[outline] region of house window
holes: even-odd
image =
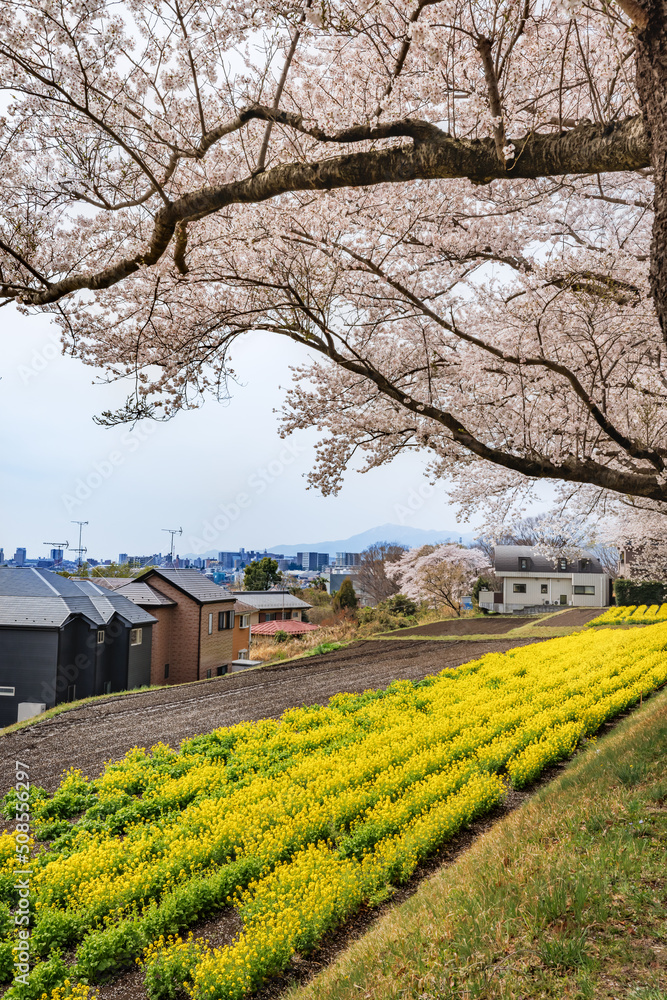
[[[101,644],[104,643],[105,639],[105,631],[103,630],[98,630],[97,633],[97,644]]]
[[[546,584],[541,584],[541,594],[548,594],[548,585]]]
[[[167,662],[164,667],[164,677],[165,679],[169,678],[169,665]]]
[[[14,697],[15,693],[15,687],[3,686],[0,689],[0,696]]]
[[[560,597],[560,604],[562,605],[566,605],[567,603],[567,595],[561,594]]]
[[[528,586],[524,583],[513,583],[513,593],[525,594]]]
[[[590,567],[591,563],[590,559],[585,558],[580,560],[580,567],[582,572],[587,571]]]
[[[224,664],[222,665],[217,667],[216,672],[217,676],[222,676],[226,674],[227,672],[227,666],[228,665]]]
[[[528,570],[528,558],[520,557],[518,561],[519,561],[519,570],[524,571]]]
[[[245,629],[249,627],[250,621],[250,614],[244,614],[240,616],[240,628]]]
[[[559,558],[558,563],[558,569],[561,571],[566,571],[567,569],[567,559],[565,558]]]
[[[211,669],[207,669],[206,674],[206,678],[209,679],[212,677],[212,671]]]
[[[213,630],[213,613],[209,613],[208,618],[208,635],[212,634]]]
[[[573,589],[575,595],[584,595],[595,596],[595,586],[587,585],[575,585]]]
[[[229,611],[222,611],[218,613],[218,630],[223,630],[232,629],[234,625],[235,612],[233,610]]]
[[[266,613],[265,616],[264,620],[267,621],[275,621],[277,617],[276,612],[271,612],[273,613]]]
[[[142,635],[143,631],[142,628],[137,628],[130,631],[130,645],[141,645],[143,636]]]

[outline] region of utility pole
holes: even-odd
[[[174,559],[174,536],[177,535],[181,536],[183,532],[182,527],[178,529],[160,529],[166,532],[170,533],[171,538],[170,555],[170,562],[173,567]]]
[[[89,521],[76,521],[74,520],[70,523],[79,524],[79,543],[78,547],[72,547],[74,551],[78,553],[78,570],[81,571],[82,565],[82,555],[87,552],[87,548],[82,546],[82,527],[88,525]]]
[[[43,544],[51,547],[51,548],[62,552],[70,546],[67,540],[63,543],[59,542],[44,542]],[[54,567],[59,564],[62,565],[62,555],[60,560],[54,560]]]

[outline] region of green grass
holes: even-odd
[[[566,766],[562,774],[476,841],[470,849],[423,884],[412,898],[386,912],[373,927],[309,984],[288,990],[288,1000],[357,1000],[361,998],[413,1000],[561,1000],[667,1000],[667,691],[662,691]]]

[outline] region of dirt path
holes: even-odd
[[[494,636],[509,632],[535,621],[532,617],[507,616],[503,617],[456,619],[452,619],[421,625],[399,630],[392,634],[397,638],[413,636],[428,636],[432,637],[449,636],[484,635]]]
[[[426,675],[459,665],[493,650],[501,652],[536,640],[512,640],[430,642],[423,640],[362,641],[325,655],[261,668],[193,684],[113,698],[75,709],[13,733],[0,735],[0,795],[7,791],[13,779],[15,759],[30,765],[31,782],[53,792],[64,770],[75,766],[91,777],[98,775],[106,761],[120,758],[133,746],[150,746],[161,741],[177,747],[181,740],[220,726],[278,716],[288,708],[314,703],[325,704],[336,692],[354,692],[384,687],[396,679],[422,680]]]

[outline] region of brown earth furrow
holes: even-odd
[[[382,688],[397,679],[422,680],[426,675],[459,665],[491,651],[501,652],[536,640],[495,640],[470,642],[386,641],[363,641],[322,656],[267,666],[259,669],[187,685],[117,697],[77,708],[17,731],[0,735],[0,791],[4,794],[12,782],[16,759],[29,765],[32,783],[54,791],[64,770],[74,766],[93,778],[99,774],[106,761],[120,758],[134,746],[149,747],[161,741],[175,747],[186,738],[240,722],[279,717],[286,709],[309,704],[324,704],[336,693]]]

